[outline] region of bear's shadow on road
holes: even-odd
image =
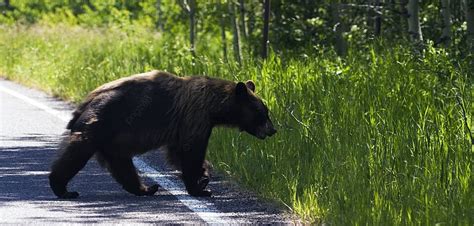
[[[177,202],[175,197],[161,189],[154,197],[137,197],[126,192],[114,181],[107,171],[103,169],[92,158],[88,163],[70,183],[70,190],[78,191],[81,195],[78,199],[70,200],[61,200],[56,198],[50,189],[48,177],[50,164],[57,155],[57,149],[58,141],[57,137],[52,137],[36,135],[28,135],[23,137],[16,137],[7,141],[34,143],[30,146],[0,146],[0,208],[8,206],[17,206],[21,202],[26,202],[38,208],[45,210],[76,214],[74,219],[70,219],[72,223],[100,223],[105,218],[121,219],[132,218],[137,215],[149,213],[173,213],[173,217],[167,220],[172,223],[179,221],[185,222],[190,220],[190,211],[183,207],[181,203]],[[137,223],[153,223],[154,219],[146,219]],[[35,217],[39,220],[55,221],[46,217]],[[162,221],[167,219],[159,219]]]

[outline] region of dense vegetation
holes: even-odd
[[[272,1],[272,22],[270,26],[270,40],[272,51],[266,60],[259,60],[262,31],[262,5],[256,1],[247,2],[247,36],[242,34],[242,62],[222,54],[224,43],[235,43],[232,27],[232,2],[195,4],[197,29],[195,54],[189,52],[188,10],[173,1],[89,1],[11,1],[0,20],[0,73],[11,79],[40,88],[63,98],[77,102],[98,85],[123,76],[152,69],[161,69],[181,75],[204,74],[235,80],[254,79],[258,92],[268,104],[280,133],[263,142],[248,135],[225,129],[217,129],[212,136],[208,154],[217,169],[229,175],[261,195],[286,205],[306,220],[339,224],[473,224],[474,216],[472,119],[474,90],[472,57],[463,16],[453,18],[452,42],[441,48],[436,38],[441,32],[429,32],[424,40],[414,40],[403,34],[406,27],[386,5],[382,24],[390,24],[378,38],[363,19],[367,11],[355,11],[339,19],[353,26],[342,35],[348,46],[346,52],[337,51],[338,38],[328,22],[333,19],[328,9],[334,4],[321,1],[304,6],[296,1]],[[440,7],[437,3],[423,3],[420,7],[424,27],[435,30],[439,24],[434,22]],[[229,47],[228,56],[239,50]],[[225,29],[225,39],[221,34],[222,24]]]

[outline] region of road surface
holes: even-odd
[[[56,148],[74,106],[50,97],[43,93],[0,78],[0,224],[45,224],[86,223],[123,224],[178,223],[219,223],[223,224],[248,223],[267,223],[290,224],[299,223],[297,219],[274,205],[263,202],[250,193],[239,188],[233,183],[218,176],[209,185],[213,192],[213,198],[193,198],[185,193],[182,183],[178,178],[179,173],[167,166],[163,161],[163,154],[157,151],[135,159],[135,164],[144,177],[146,184],[159,182],[162,187],[153,197],[137,197],[125,192],[95,160],[91,159],[84,169],[70,182],[69,189],[80,192],[80,198],[73,200],[58,200],[50,190],[48,180],[49,167],[56,154]]]

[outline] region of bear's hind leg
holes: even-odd
[[[121,184],[126,191],[135,195],[140,196],[151,196],[155,194],[158,190],[159,186],[156,184],[149,187],[145,186],[141,181],[136,171],[136,169],[130,157],[106,156],[105,160],[107,163],[107,167],[111,174],[117,182]]]
[[[62,147],[64,149],[60,157],[53,162],[49,176],[50,186],[54,193],[58,198],[62,198],[66,199],[73,198],[77,198],[80,194],[76,192],[71,192],[67,191],[67,185],[70,180],[85,166],[87,162],[93,155],[95,151],[94,147],[88,143],[84,142],[80,139],[72,140],[73,139],[69,137],[65,139],[71,139],[71,140],[65,141],[65,145]]]

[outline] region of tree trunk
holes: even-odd
[[[375,2],[374,6],[376,10],[374,21],[374,33],[375,37],[379,37],[381,32],[381,16],[378,12],[381,11],[380,8],[380,0],[375,0]]]
[[[251,36],[253,33],[255,25],[255,14],[251,11],[250,10],[248,14],[247,27],[246,25],[247,29],[247,35],[251,37]],[[253,8],[253,4],[251,1],[250,6],[250,8]]]
[[[245,39],[248,36],[247,31],[245,19],[246,18],[245,5],[244,0],[240,0],[239,3],[240,12],[241,20],[241,30],[244,37]]]
[[[163,19],[162,14],[163,14],[161,10],[161,0],[156,0],[156,4],[155,5],[157,10],[157,14],[156,29],[157,27],[159,31],[164,31]]]
[[[221,36],[222,42],[223,54],[223,58],[224,62],[226,62],[228,61],[227,56],[227,48],[226,39],[225,22],[226,14],[224,13],[222,13],[220,17]],[[225,11],[223,6],[222,8],[222,5],[220,1],[218,3],[223,12]]]
[[[408,0],[400,0],[399,6],[399,10],[401,14],[401,15],[398,19],[398,30],[400,33],[401,34],[405,34],[405,32],[409,29],[407,28],[408,14],[407,7],[406,7],[408,3]]]
[[[179,0],[178,3],[184,11],[188,14],[189,14],[190,24],[190,51],[194,59],[195,55],[196,57],[195,50],[195,16],[196,4],[195,0]]]
[[[231,0],[229,2],[228,0],[228,5],[233,31],[233,47],[234,57],[235,59],[238,63],[240,65],[242,60],[241,55],[240,36],[240,31],[238,23],[237,15],[235,7],[235,3]]]
[[[0,13],[4,15],[6,15],[7,11],[7,10],[11,10],[12,9],[10,5],[10,1],[9,0],[5,0],[4,3],[5,10],[1,10]],[[2,6],[1,3],[0,6]]]
[[[345,56],[347,52],[347,44],[343,36],[343,27],[340,18],[339,14],[340,12],[339,7],[339,2],[333,3],[335,2],[331,3],[331,11],[333,27],[333,31],[335,32],[335,49],[338,55],[341,56]]]
[[[451,36],[452,23],[451,18],[451,11],[449,6],[450,4],[450,0],[441,0],[441,6],[442,4],[441,12],[443,19],[443,25],[442,34],[438,42],[438,43],[443,44],[447,48],[450,44],[452,39]]]
[[[84,0],[85,3],[89,8],[90,9],[93,11],[96,11],[96,6],[95,8],[94,4],[91,3],[90,0]]]
[[[369,7],[373,7],[371,6],[375,5],[375,0],[369,0],[366,10],[367,10],[366,19],[366,28],[367,26],[366,33],[366,37],[369,39],[373,37],[372,29],[370,29],[374,27],[374,21],[375,15],[374,11]]]
[[[196,5],[195,0],[189,0],[189,5],[190,23],[190,45],[191,45],[190,49],[191,53],[193,56],[194,57],[196,56],[195,49],[195,13]]]
[[[262,33],[263,33],[262,46],[261,58],[266,59],[268,55],[269,34],[269,27],[270,7],[270,0],[264,0],[264,25]]]
[[[467,41],[469,45],[469,47],[471,51],[474,51],[474,0],[464,0],[465,5],[465,9],[467,28]]]
[[[418,0],[409,0],[407,5],[408,17],[408,30],[410,37],[412,41],[422,41],[423,39],[420,23],[419,18],[419,4]]]

